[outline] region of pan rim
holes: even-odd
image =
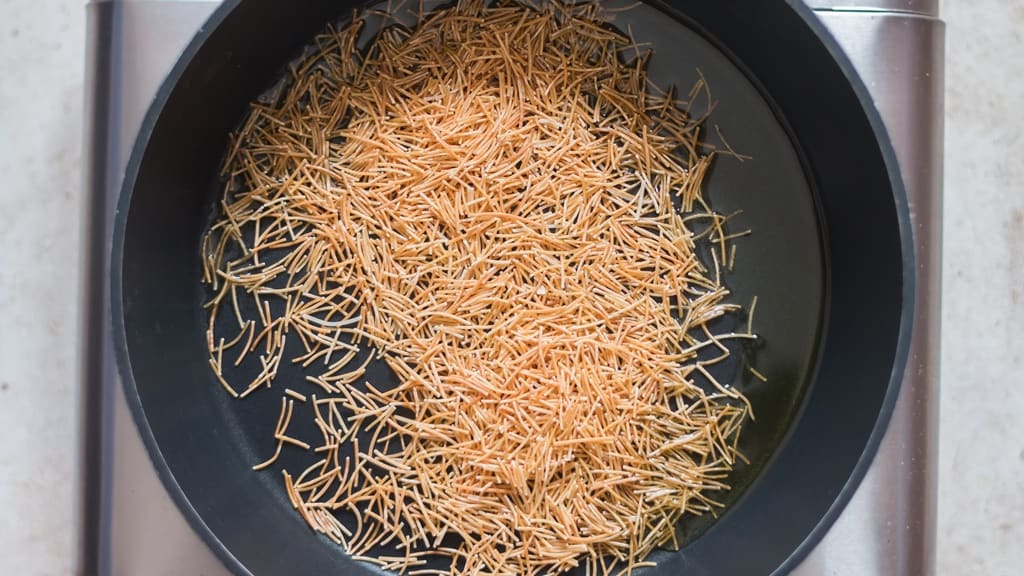
[[[900,391],[909,357],[913,315],[916,307],[916,260],[908,199],[895,151],[883,121],[866,86],[846,54],[824,24],[802,0],[783,0],[814,34],[835,62],[856,96],[878,145],[892,191],[901,251],[902,294],[900,300],[900,315],[890,376],[879,412],[855,465],[829,507],[800,543],[771,574],[781,576],[795,569],[819,543],[845,508],[860,485],[877,452],[890,420]],[[226,0],[218,6],[191,40],[159,87],[147,111],[133,145],[116,202],[111,248],[109,301],[114,349],[117,370],[133,421],[161,483],[192,529],[230,572],[239,576],[253,576],[252,572],[230,551],[207,524],[178,483],[162,452],[147,418],[136,384],[129,355],[123,303],[123,255],[130,204],[148,144],[166,103],[178,82],[206,41],[242,0]]]

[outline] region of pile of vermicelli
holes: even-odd
[[[208,335],[211,367],[226,389],[238,398],[265,389],[282,390],[276,454],[257,468],[272,466],[285,444],[312,451],[318,461],[301,473],[282,472],[290,501],[312,528],[344,546],[350,554],[409,574],[435,571],[437,556],[451,562],[442,572],[528,575],[586,566],[597,573],[634,568],[653,548],[675,543],[675,525],[683,514],[708,512],[735,460],[737,434],[750,409],[743,395],[714,381],[707,367],[728,355],[721,338],[749,335],[713,335],[707,324],[735,309],[717,278],[727,255],[721,217],[706,209],[700,184],[711,159],[697,145],[699,124],[672,95],[658,95],[648,88],[645,57],[627,37],[605,25],[596,6],[463,3],[427,14],[413,27],[390,25],[361,45],[364,18],[319,36],[277,93],[255,104],[227,154],[222,212],[203,241],[204,281],[213,288]],[[314,447],[288,433],[293,418],[313,418],[323,439]],[[387,362],[399,384],[364,381],[369,359]],[[307,382],[282,382],[276,377],[283,361],[309,367]],[[702,265],[695,253],[697,224],[714,246],[714,264]],[[258,374],[251,382],[228,382],[227,368],[258,361]]]

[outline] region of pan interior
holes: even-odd
[[[377,572],[371,565],[352,562],[337,545],[313,536],[287,501],[281,482],[280,469],[301,470],[315,461],[309,453],[286,447],[277,465],[256,474],[249,469],[274,451],[273,429],[280,409],[280,394],[255,394],[242,402],[230,399],[210,372],[205,347],[206,312],[201,305],[211,296],[200,284],[199,240],[217,213],[222,186],[216,175],[216,155],[204,176],[209,185],[201,188],[160,189],[137,186],[132,197],[124,245],[124,318],[129,356],[138,393],[156,441],[172,475],[212,532],[239,561],[256,573],[328,573],[343,568],[354,573]],[[676,86],[684,95],[702,74],[710,89],[710,100],[698,105],[712,110],[706,122],[706,140],[721,147],[727,145],[750,159],[719,156],[706,182],[706,196],[717,213],[741,212],[728,223],[730,231],[752,230],[751,236],[737,240],[736,267],[722,278],[732,294],[728,300],[748,306],[756,295],[758,302],[753,328],[760,338],[757,346],[740,349],[718,371],[723,380],[741,388],[751,401],[757,420],[746,423],[739,443],[750,464],[740,464],[728,481],[733,490],[718,496],[726,512],[758,477],[789,430],[810,382],[821,337],[825,304],[825,260],[818,208],[798,151],[772,106],[742,70],[698,32],[650,5],[642,4],[615,15],[613,23],[656,52],[648,72],[660,87]],[[712,515],[684,519],[679,528],[685,543],[698,539],[716,520]],[[277,382],[305,392],[302,370],[290,365],[281,369]],[[291,434],[314,444],[319,437],[310,419],[296,416]],[[386,385],[395,376],[380,362],[371,363],[366,379]],[[253,365],[225,373],[229,381],[247,381],[256,373]],[[273,534],[275,546],[259,545],[252,532]],[[746,361],[769,379],[764,384],[744,368]],[[218,139],[222,155],[227,131],[207,135]],[[235,106],[231,122],[238,124],[243,108]],[[745,324],[745,316],[728,321]],[[610,2],[609,8],[627,4]]]

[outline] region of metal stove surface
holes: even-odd
[[[78,514],[79,554],[76,573],[83,576],[226,576],[230,573],[192,530],[165,491],[138,436],[113,365],[105,303],[113,208],[138,127],[161,81],[191,37],[218,3],[214,0],[92,0],[88,5],[86,188],[89,206],[84,345],[83,433],[79,459],[83,474]],[[869,87],[893,140],[909,195],[919,269],[918,292],[910,360],[892,419],[868,473],[834,525],[792,574],[796,576],[916,576],[934,573],[936,404],[938,396],[939,288],[941,227],[942,119],[944,25],[938,18],[938,0],[807,0],[837,38]]]

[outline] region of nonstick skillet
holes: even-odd
[[[748,162],[720,156],[706,184],[708,198],[717,212],[744,211],[729,225],[754,232],[740,244],[735,271],[724,278],[737,303],[759,301],[755,327],[760,343],[739,356],[769,378],[765,384],[736,369],[734,382],[751,398],[757,418],[742,431],[741,448],[751,461],[733,474],[723,514],[684,520],[679,529],[686,544],[679,552],[656,552],[656,574],[781,574],[790,570],[827,530],[866,471],[888,419],[906,359],[914,268],[905,195],[885,130],[851,65],[811,11],[797,0],[683,0],[647,3],[617,16],[615,22],[655,48],[650,74],[660,84],[687,87],[702,73],[717,104],[709,120],[709,141],[724,133],[731,148],[751,157]],[[224,3],[190,44],[162,87],[146,118],[128,166],[115,223],[111,303],[115,343],[126,394],[140,432],[164,484],[193,527],[234,573],[255,575],[379,573],[375,567],[350,560],[340,548],[309,530],[288,502],[277,475],[252,473],[251,466],[265,457],[267,426],[277,419],[277,398],[233,401],[221,390],[207,364],[205,291],[200,282],[200,240],[215,213],[221,190],[218,174],[229,132],[237,127],[251,101],[276,83],[292,59],[329,23],[343,22],[359,4],[337,0],[237,0]],[[380,367],[369,378],[388,378]]]

